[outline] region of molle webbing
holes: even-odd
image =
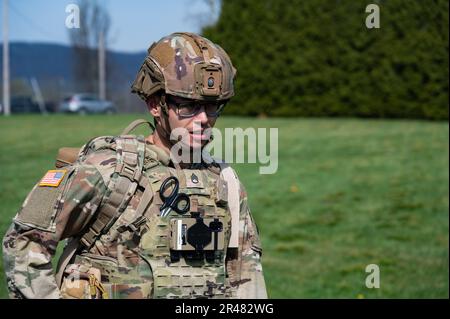
[[[81,238],[80,242],[82,246],[89,249],[100,235],[105,234],[121,214],[126,208],[131,198],[135,192],[141,177],[142,172],[145,148],[145,143],[142,136],[136,137],[128,135],[117,137],[116,142],[117,164],[114,172],[108,185],[109,193],[104,199],[97,217],[88,230]]]

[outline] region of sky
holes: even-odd
[[[213,21],[217,14],[212,14],[207,0],[98,0],[109,12],[111,19],[111,27],[108,48],[115,51],[128,52],[138,52],[147,50],[151,43],[158,40],[162,37],[176,31],[183,31],[199,33],[202,25],[209,21]],[[8,14],[9,26],[9,38],[11,42],[16,41],[69,44],[68,29],[64,24],[69,13],[66,13],[66,6],[78,2],[74,0],[8,0],[9,6]],[[0,0],[0,37],[3,33],[3,4],[4,0]],[[79,18],[82,19],[82,11]]]

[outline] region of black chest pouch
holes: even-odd
[[[222,218],[204,218],[193,215],[196,217],[174,218],[170,221],[170,232],[171,236],[170,241],[170,247],[172,260],[176,261],[181,255],[187,259],[215,259],[220,252],[223,252],[224,248],[224,231]]]

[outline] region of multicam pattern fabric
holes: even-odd
[[[66,187],[66,191],[53,203],[53,213],[41,216],[50,220],[41,222],[42,225],[49,224],[46,229],[33,223],[27,223],[27,219],[22,219],[22,212],[32,204],[29,199],[38,191],[39,187],[34,188],[19,211],[3,240],[3,259],[10,296],[14,298],[57,298],[61,297],[52,269],[51,258],[55,254],[57,245],[60,240],[76,235],[87,223],[96,210],[106,189],[105,183],[98,168],[98,163],[105,159],[101,153],[88,160],[82,165],[72,168],[73,174],[65,183],[61,183],[58,188],[52,188],[55,192],[61,188]],[[44,203],[46,198],[41,198]],[[42,192],[39,196],[45,196]],[[39,210],[39,206],[34,209]]]
[[[214,99],[230,99],[234,94],[233,80],[236,72],[227,53],[218,45],[205,38],[193,33],[174,33],[163,38],[149,48],[149,54],[146,58],[132,86],[132,90],[140,96],[144,101],[157,90],[164,89],[165,93],[186,98],[200,100],[208,99],[210,96],[204,95],[200,89],[203,83],[200,70],[202,66],[209,66],[216,67],[220,70],[217,77],[211,73],[212,79],[208,74],[206,77],[210,82],[204,83],[206,87],[220,81],[219,91],[214,94]]]
[[[103,140],[102,146],[85,156],[72,166],[66,166],[67,176],[58,187],[51,187],[54,192],[39,192],[39,186],[33,188],[3,239],[3,257],[10,298],[218,298],[267,298],[261,263],[261,245],[255,223],[250,213],[244,186],[240,187],[240,213],[239,248],[229,248],[222,253],[217,253],[212,260],[193,261],[182,258],[178,261],[170,261],[169,254],[167,221],[159,217],[159,208],[162,203],[158,191],[163,179],[170,175],[176,175],[180,181],[180,189],[191,197],[191,208],[201,211],[203,215],[223,218],[226,243],[230,235],[230,213],[226,204],[218,200],[216,187],[219,175],[205,166],[191,170],[185,169],[182,174],[170,166],[167,158],[158,157],[154,145],[147,145],[145,152],[143,185],[151,186],[147,192],[139,186],[124,211],[108,232],[98,238],[90,249],[79,251],[64,270],[64,279],[60,288],[56,282],[51,262],[59,241],[67,239],[73,243],[94,219],[108,191],[108,184],[115,169],[117,158],[114,141],[106,145]],[[43,214],[39,207],[33,207],[36,203],[45,202],[47,198],[53,199],[50,212]],[[190,187],[189,178],[193,173],[203,187]],[[143,198],[150,199],[150,204],[142,210]],[[38,220],[32,211],[38,211],[44,220]],[[173,217],[177,214],[172,212],[168,217]],[[101,144],[102,140],[95,141]]]

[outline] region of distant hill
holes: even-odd
[[[51,78],[61,78],[69,82],[73,81],[72,70],[73,53],[70,46],[58,44],[12,42],[10,45],[10,66],[11,78],[26,78],[35,77],[43,80]],[[135,53],[125,53],[108,51],[108,58],[113,64],[116,72],[120,72],[122,78],[132,80],[146,55],[146,51]],[[3,53],[0,50],[0,68],[2,68],[2,57]]]
[[[73,69],[74,53],[70,46],[58,44],[15,42],[10,42],[10,61],[11,95],[15,96],[19,95],[34,96],[30,83],[31,77],[37,79],[45,100],[56,103],[69,94],[79,92],[76,88]],[[143,104],[135,95],[130,93],[130,87],[133,80],[146,55],[146,52],[130,53],[107,51],[107,63],[110,67],[107,71],[107,99],[114,101],[121,112],[144,112]],[[3,68],[2,51],[0,49],[0,69]],[[3,94],[0,89],[0,96]],[[0,84],[2,80],[0,75]]]

